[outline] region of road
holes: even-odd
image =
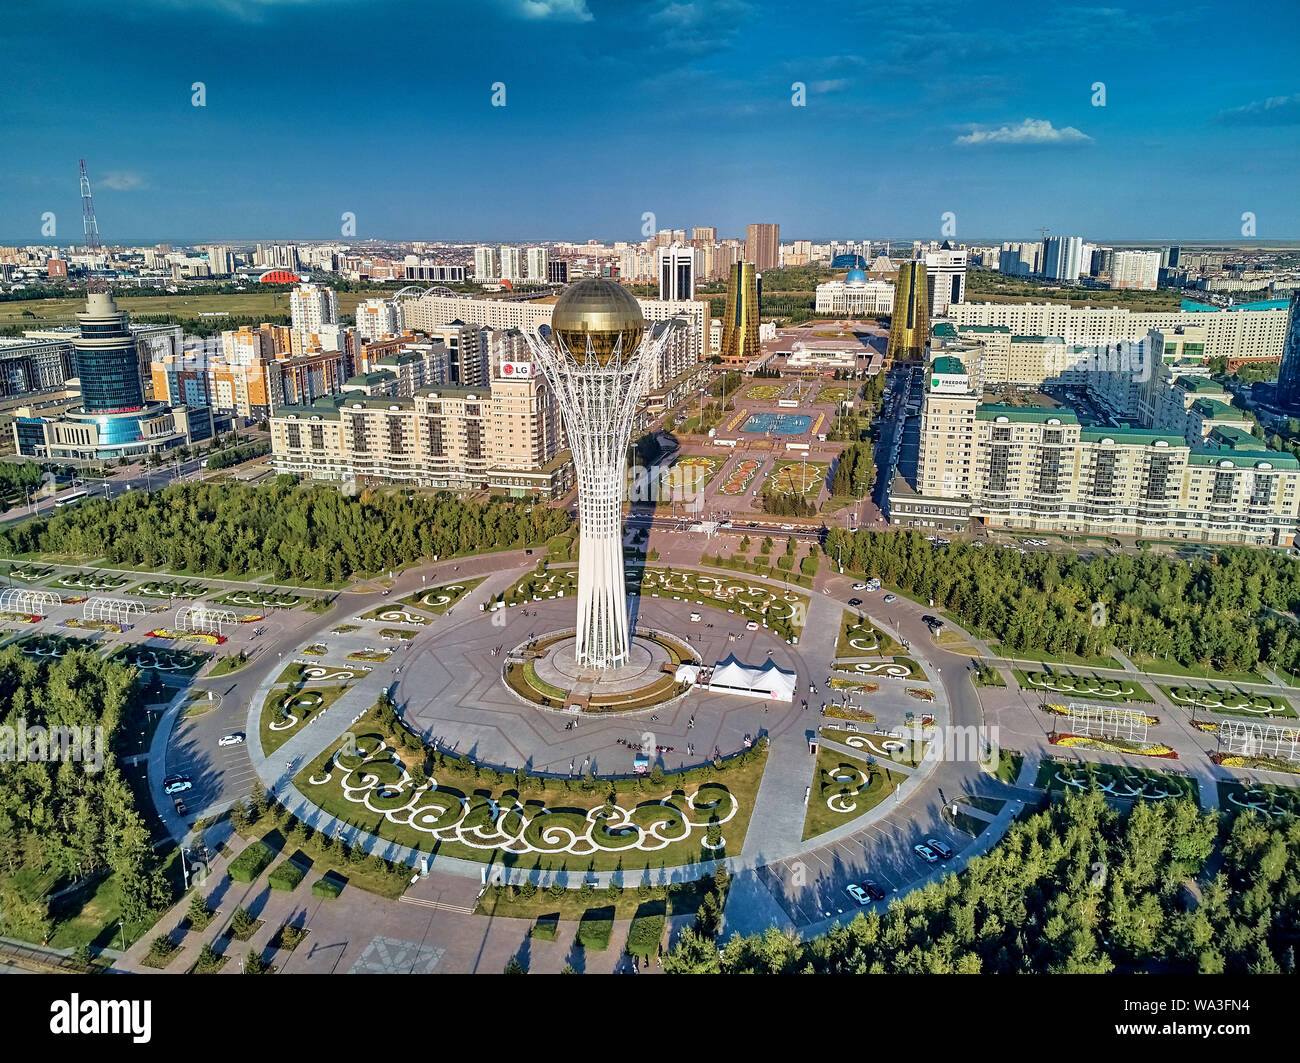
[[[88,480],[80,482],[76,487],[68,487],[48,496],[15,506],[0,518],[0,523],[17,522],[35,516],[47,516],[58,510],[57,502],[76,492],[86,491],[89,498],[103,498],[112,499],[132,490],[154,490],[167,486],[175,480],[193,476],[200,472],[202,459],[194,458],[181,464],[174,463],[150,470],[142,466],[131,466],[104,480]]]

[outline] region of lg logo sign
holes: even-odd
[[[522,363],[506,362],[501,364],[501,373],[502,377],[531,377],[533,374],[533,367],[531,363]]]

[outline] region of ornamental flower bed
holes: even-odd
[[[720,493],[728,495],[737,496],[744,493],[760,467],[760,462],[747,459],[738,463],[719,489]]]
[[[1067,716],[1070,713],[1068,707],[1057,704],[1046,704],[1040,704],[1040,710],[1053,715]],[[1154,726],[1160,723],[1159,718],[1153,715],[1132,713],[1132,715],[1139,719],[1149,726]]]
[[[1231,768],[1242,768],[1295,774],[1300,773],[1300,762],[1283,760],[1274,758],[1248,756],[1240,754],[1226,754],[1218,752],[1210,754],[1211,761],[1219,765]]]
[[[1121,741],[1069,734],[1055,734],[1049,735],[1049,741],[1053,744],[1068,748],[1079,747],[1166,759],[1178,759],[1178,753],[1164,744],[1155,744],[1143,747]]]
[[[935,697],[933,690],[922,688],[908,688],[906,692],[908,696],[927,702],[933,701]]]
[[[32,614],[12,613],[4,613],[0,615],[0,620],[3,620],[27,624],[33,624],[38,623],[43,618],[37,615]]]
[[[835,718],[870,723],[875,722],[875,717],[871,712],[857,707],[834,704],[826,706],[825,716]]]
[[[224,644],[227,640],[226,636],[199,632],[183,632],[162,628],[147,632],[148,636],[167,640],[199,642],[210,645],[217,645]]]

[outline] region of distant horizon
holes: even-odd
[[[169,236],[117,238],[103,234],[101,225],[101,242],[106,247],[145,247],[164,243],[182,247],[213,245],[298,244],[340,244],[355,248],[369,243],[384,246],[419,242],[467,246],[540,245],[561,243],[578,244],[587,239],[598,239],[603,247],[618,242],[639,245],[650,239],[604,238],[489,238],[475,239],[425,236],[348,238],[344,237],[272,236],[249,237],[211,236],[188,238]],[[1185,237],[1137,238],[1092,237],[1082,233],[1049,231],[1048,236],[1081,236],[1085,242],[1098,246],[1126,246],[1160,248],[1169,246],[1227,248],[1238,250],[1300,249],[1300,239],[1243,240]],[[869,240],[874,249],[887,243],[908,244],[915,240],[942,243],[944,238],[929,236],[886,237],[854,236],[812,237],[781,233],[780,240],[783,245],[798,240],[807,240],[815,244]],[[84,238],[68,241],[57,238],[34,239],[0,236],[0,246],[84,247]],[[948,238],[956,246],[997,246],[1005,242],[1041,242],[1043,238],[1039,236]],[[719,240],[745,238],[719,235]]]

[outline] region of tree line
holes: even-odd
[[[1010,651],[1033,650],[1090,657],[1111,647],[1188,666],[1211,666],[1225,671],[1250,670],[1262,663],[1291,672],[1300,671],[1300,627],[1294,618],[1300,606],[1300,561],[1276,551],[1239,546],[1225,546],[1202,558],[1187,560],[1137,551],[1084,559],[1052,552],[1021,553],[962,541],[935,548],[916,531],[882,533],[833,529],[827,533],[827,552],[842,546],[845,565],[945,609],[978,636],[995,639]]]
[[[53,888],[103,871],[116,874],[124,918],[134,922],[171,902],[170,890],[151,845],[150,831],[112,754],[126,716],[142,693],[136,668],[102,658],[92,650],[72,650],[60,659],[34,660],[14,645],[0,651],[0,725],[13,748],[0,761],[0,933],[44,942],[53,928],[45,895]],[[90,770],[90,759],[19,759],[32,751],[18,746],[21,727],[29,737],[33,728],[103,728],[102,759],[97,770]]]
[[[1129,813],[1119,813],[1096,791],[1065,798],[1013,827],[988,855],[973,859],[964,871],[897,898],[886,911],[863,914],[808,942],[774,928],[761,935],[735,936],[719,948],[703,918],[686,930],[663,962],[666,973],[1085,973],[1179,971],[1250,973],[1294,973],[1300,928],[1300,821],[1269,822],[1248,810],[1225,822],[1219,869],[1206,866],[1221,837],[1218,815],[1200,812],[1194,801],[1137,802]]]
[[[502,500],[469,503],[444,492],[427,498],[366,490],[354,498],[329,485],[299,485],[293,476],[281,476],[264,486],[229,483],[175,483],[157,492],[128,492],[111,501],[85,500],[80,506],[0,532],[0,553],[10,556],[32,552],[104,559],[107,564],[138,569],[164,568],[196,574],[272,574],[276,580],[316,583],[339,583],[354,573],[374,573],[430,557],[536,545],[568,529],[571,521],[563,511]]]

